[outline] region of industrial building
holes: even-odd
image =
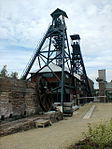
[[[39,95],[40,102],[45,103],[45,101],[49,101],[50,103],[49,99],[51,99],[51,97],[54,102],[60,102],[61,106],[64,107],[65,102],[75,103],[76,104],[81,103],[88,102],[92,99],[89,98],[93,96],[93,82],[88,78],[84,64],[83,59],[81,52],[80,45],[80,36],[77,34],[70,35],[71,45],[70,47],[67,32],[67,27],[65,21],[66,18],[68,18],[66,12],[57,8],[52,14],[51,12],[52,22],[49,27],[39,44],[34,55],[30,61],[25,69],[23,74],[22,77],[23,80],[31,80],[32,82],[36,82],[37,86],[37,90]],[[36,70],[37,71],[33,72],[32,69],[35,65],[36,62]],[[43,104],[42,105],[42,106],[45,112],[47,109],[46,110]],[[86,102],[85,100],[86,97]]]
[[[53,104],[57,102],[61,105],[63,113],[73,113],[72,106],[74,105],[83,104],[91,101],[94,98],[92,98],[94,90],[94,85],[93,81],[88,78],[82,56],[81,52],[80,43],[80,36],[77,34],[70,35],[71,44],[70,46],[67,34],[67,28],[65,22],[65,18],[68,18],[66,12],[57,8],[52,14],[51,12],[52,21],[42,39],[37,47],[36,52],[30,60],[23,73],[21,80],[13,80],[1,78],[0,85],[0,100],[1,114],[0,116],[2,120],[9,117],[13,118],[14,117],[22,117],[40,113],[40,109],[46,112],[50,111],[53,107]],[[35,72],[31,71],[36,62]],[[65,106],[66,107],[69,102],[69,110],[66,110]]]
[[[23,122],[20,121],[20,125],[16,125],[12,128],[9,124],[11,123],[7,124],[7,130],[5,126],[3,126],[0,135],[4,135],[23,130],[25,130],[36,127],[36,119],[49,119],[49,122],[55,122],[63,119],[63,115],[67,115],[72,116],[74,111],[73,106],[77,105],[81,105],[89,102],[93,100],[94,90],[94,84],[92,80],[88,78],[85,67],[83,59],[81,52],[80,43],[80,36],[77,34],[70,35],[70,41],[71,39],[70,46],[67,34],[67,27],[65,23],[65,18],[68,18],[66,12],[57,8],[52,14],[51,12],[52,21],[46,32],[41,40],[38,45],[35,53],[27,65],[22,75],[21,79],[14,79],[2,77],[0,79],[0,120],[2,123],[6,123],[10,121],[15,121],[19,119],[23,119]],[[25,120],[24,118],[32,116],[31,120]],[[35,72],[33,68],[35,68]]]
[[[112,101],[112,80],[109,82],[106,81],[106,70],[104,69],[100,70],[98,70],[98,78],[95,80],[98,82],[99,88],[99,96],[101,101]]]
[[[60,103],[61,101],[60,102],[61,96],[61,90],[59,89],[60,90],[55,90],[56,86],[59,85],[59,82],[56,77],[49,68],[50,67],[53,71],[54,72],[55,72],[57,76],[61,79],[61,76],[62,68],[54,64],[50,64],[49,67],[47,66],[40,71],[37,75],[33,75],[35,74],[35,72],[33,73],[32,71],[31,76],[31,81],[34,82],[38,82],[38,84],[39,86],[42,82],[40,83],[39,77],[41,77],[41,81],[43,81],[44,88],[50,88],[48,89],[52,90],[52,97],[54,102],[56,103]],[[81,85],[81,79],[79,75],[77,74],[75,74],[72,76],[67,68],[65,68],[65,84],[66,86],[73,83],[74,81],[74,86],[75,88],[77,84],[78,85],[77,90],[73,88],[73,89],[66,88],[65,91],[64,98],[64,102],[70,102],[74,105],[77,105],[84,101],[81,101],[80,99],[84,100],[83,99],[88,96],[86,95],[85,94],[85,93]],[[91,89],[92,95],[94,94],[94,82],[88,78],[89,85]],[[81,98],[82,97],[84,98]]]

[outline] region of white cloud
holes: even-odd
[[[104,68],[110,73],[112,69],[111,67],[112,59],[111,61],[112,53],[112,34],[111,36],[112,30],[112,2],[109,0],[101,0],[103,1],[95,0],[74,0],[76,1],[70,0],[56,0],[58,1],[46,0],[42,1],[38,0],[0,0],[0,33],[2,42],[0,42],[0,57],[0,64],[7,63],[7,65],[10,65],[10,69],[15,69],[19,66],[22,70],[24,67],[23,62],[28,60],[31,55],[33,50],[36,46],[38,39],[39,41],[47,28],[49,23],[51,20],[50,13],[54,11],[58,7],[66,11],[68,15],[69,19],[66,19],[67,26],[68,30],[68,34],[72,34],[76,33],[80,34],[81,38],[81,48],[88,74],[93,80],[96,75],[97,69]],[[15,49],[11,49],[12,46],[17,47],[24,47],[24,49]],[[107,75],[107,80],[111,80],[112,75]],[[33,49],[26,52],[25,48],[30,48]],[[3,53],[4,50],[4,55]]]

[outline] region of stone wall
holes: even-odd
[[[28,116],[38,113],[41,109],[39,105],[39,104],[35,89],[35,84],[27,81],[18,80],[16,79],[4,78],[0,78],[0,119],[3,120],[7,118],[13,118],[13,117],[17,118],[21,117]]]
[[[49,111],[51,112],[47,112],[41,115],[36,115],[29,117],[20,119],[6,123],[1,124],[0,127],[0,137],[6,135],[12,134],[18,132],[24,131],[34,128],[36,128],[36,124],[38,120],[49,120],[51,124],[57,122],[61,120],[63,120],[63,113],[59,111]]]

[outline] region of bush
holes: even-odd
[[[88,128],[89,128],[87,133],[84,133],[84,140],[82,141],[80,141],[76,144],[75,145],[70,147],[69,149],[112,149],[112,120],[109,121],[109,122],[97,125],[94,127],[92,127],[89,123]]]
[[[86,136],[85,137],[89,139],[91,143],[92,142],[96,144],[102,149],[108,146],[112,146],[112,120],[110,120],[110,121],[104,124],[100,124],[95,126],[96,127],[91,127],[91,125],[87,126],[89,127],[88,133],[84,135]]]

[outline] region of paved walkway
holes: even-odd
[[[0,142],[0,149],[64,149],[73,143],[77,141],[82,138],[82,132],[86,131],[88,127],[88,123],[92,123],[92,124],[103,121],[106,121],[112,118],[112,104],[108,103],[98,103],[94,104],[88,104],[80,108],[81,109],[75,112],[74,113],[73,117],[66,118],[66,119],[61,121],[57,123],[55,123],[51,126],[46,128],[40,128],[34,129],[27,131],[3,137],[1,137]],[[95,108],[90,118],[86,119],[83,119],[85,115],[86,115],[93,105],[95,105]]]

